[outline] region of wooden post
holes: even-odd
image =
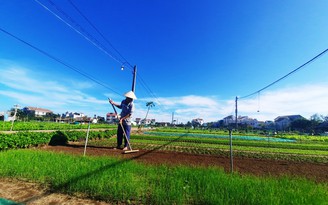
[[[232,131],[233,130],[229,129],[230,144],[230,172],[233,173],[233,156],[232,141]]]
[[[84,152],[83,156],[85,156],[86,152],[86,151],[88,140],[90,128],[90,124],[91,120],[89,120],[88,126],[86,139],[85,142]]]
[[[238,129],[238,103],[237,105],[238,101],[238,97],[236,95],[235,102],[235,124],[236,132]]]
[[[19,105],[14,105],[15,109],[13,119],[12,117],[12,122],[10,130],[11,132],[13,129],[14,122],[16,119],[17,110],[19,107]]]

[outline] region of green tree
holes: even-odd
[[[323,117],[324,122],[328,122],[328,115],[326,116]]]
[[[44,121],[55,121],[57,120],[55,119],[60,117],[60,114],[49,113],[45,113],[47,114],[43,117],[44,119]]]
[[[320,123],[324,121],[324,117],[323,116],[316,113],[317,114],[312,115],[310,118],[310,120],[319,124]]]
[[[147,102],[146,105],[148,109],[147,108],[147,112],[146,115],[144,119],[146,120],[149,112],[150,108],[155,106],[154,102]]]

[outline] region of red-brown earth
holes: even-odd
[[[228,174],[230,171],[230,159],[227,157],[208,155],[200,155],[163,151],[138,150],[139,152],[127,154],[122,154],[122,150],[115,150],[111,147],[91,147],[87,148],[86,156],[112,156],[121,158],[125,160],[130,160],[146,164],[150,164],[154,165],[165,164],[172,166],[177,165],[200,166],[209,166],[222,167]],[[328,164],[313,163],[263,159],[243,158],[234,157],[233,161],[234,170],[241,174],[254,175],[263,177],[268,176],[281,176],[286,175],[305,178],[318,182],[328,183]],[[107,203],[69,196],[57,193],[52,193],[45,187],[33,183],[10,179],[0,179],[0,197],[9,199],[27,204],[107,204]],[[78,155],[82,155],[84,150],[84,145],[73,144],[66,146],[46,146],[38,148],[44,150],[56,152],[61,152]]]

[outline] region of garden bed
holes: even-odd
[[[127,160],[131,160],[149,164],[187,165],[196,166],[216,166],[224,168],[225,172],[230,172],[230,158],[218,156],[210,155],[192,154],[166,151],[142,150],[136,153],[126,154],[122,154],[122,150],[115,150],[111,147],[98,147],[94,146],[92,147],[88,147],[86,154],[94,156],[114,156],[123,158]],[[283,160],[259,159],[235,157],[234,160],[234,170],[242,174],[247,174],[259,176],[280,176],[287,175],[299,177],[303,177],[320,182],[324,182],[328,183],[328,165],[323,163],[316,163],[298,162]],[[75,143],[67,146],[45,146],[39,149],[50,151],[69,153],[79,155],[83,155],[84,147],[82,144]]]

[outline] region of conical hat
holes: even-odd
[[[124,96],[132,99],[137,99],[137,98],[133,91],[130,91],[126,93],[125,92]]]

